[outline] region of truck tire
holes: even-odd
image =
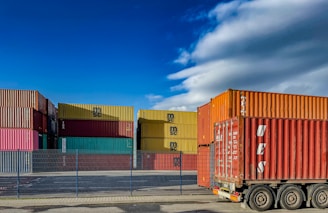
[[[317,187],[313,193],[311,201],[313,207],[321,209],[327,208],[328,206],[328,186],[326,185],[322,185],[318,187]]]
[[[299,208],[300,208],[303,203],[303,199],[302,190],[296,186],[288,186],[282,193],[280,199],[280,206],[285,209],[290,210],[295,210]]]
[[[256,187],[251,193],[249,199],[249,206],[254,210],[261,211],[265,211],[271,208],[271,207],[273,203],[273,196],[271,192],[267,187],[263,186],[258,186],[260,187]]]

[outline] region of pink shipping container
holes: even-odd
[[[328,207],[328,127],[328,120],[289,119],[269,118],[247,118],[238,117],[223,121],[215,124],[215,181],[222,190],[213,190],[214,193],[227,197],[234,201],[240,201],[240,197],[246,188],[248,192],[243,199],[249,199],[251,208],[262,211],[267,210],[276,198],[276,206],[279,201],[281,207],[288,209],[298,209],[302,204],[303,200],[308,200],[314,207],[323,208]],[[257,193],[261,193],[261,198],[256,199]],[[259,187],[255,191],[255,186]],[[313,199],[307,199],[313,197]]]
[[[134,132],[133,121],[113,121],[91,120],[59,120],[58,127],[59,125],[59,137],[65,136],[88,137],[120,137],[133,138]]]
[[[4,89],[0,89],[0,106],[3,107],[25,107],[32,108],[45,114],[47,113],[47,102],[44,96],[37,91],[33,90],[18,90]]]
[[[16,151],[14,150],[29,151],[38,150],[39,144],[39,135],[37,131],[29,129],[24,129],[4,128],[0,128],[0,150],[3,151]]]
[[[180,170],[180,154],[178,153],[143,153],[142,158],[142,169],[151,170]],[[196,170],[197,168],[197,155],[195,154],[182,154],[182,170]]]
[[[213,131],[211,131],[210,121],[211,115],[210,117],[211,107],[211,103],[208,103],[204,105],[197,108],[197,141],[198,145],[209,145],[213,140]]]
[[[0,128],[18,128],[31,129],[36,130],[41,133],[46,133],[47,131],[47,117],[40,112],[37,111],[32,108],[10,107],[0,107]]]

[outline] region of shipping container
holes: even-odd
[[[198,145],[209,145],[212,141],[213,143],[213,131],[211,131],[210,118],[211,118],[210,111],[211,103],[207,103],[207,104],[201,106],[197,108],[197,131]]]
[[[327,162],[328,158],[328,120],[297,119],[236,117],[225,121],[215,123],[215,181],[217,185],[213,192],[234,201],[239,201],[243,200],[251,206],[251,208],[260,211],[269,209],[274,203],[276,207],[280,206],[287,209],[296,209],[300,207],[305,199],[308,208],[312,204],[313,207],[324,208],[328,207],[328,166]],[[256,197],[261,195],[261,200]]]
[[[45,123],[46,116],[41,113],[42,112],[37,111],[32,108],[12,107],[0,107],[0,128],[19,128],[32,129],[37,130],[37,131],[42,133],[47,132],[47,127]]]
[[[58,127],[59,125],[59,136],[89,137],[118,137],[133,138],[134,132],[134,126],[133,128],[134,122],[132,121],[109,121],[87,120],[59,120]]]
[[[39,139],[38,132],[34,130],[28,129],[5,128],[0,128],[0,151],[16,151],[14,150],[29,151],[38,150],[39,144]]]
[[[58,144],[58,149],[62,150],[62,152],[66,152],[68,150],[79,150],[79,153],[83,153],[102,154],[129,154],[132,152],[133,144],[133,138],[120,138],[88,137],[59,137]]]
[[[142,153],[142,169],[147,170],[180,170],[180,166],[182,170],[196,170],[197,168],[197,154],[189,154],[171,153],[159,153],[146,152]]]
[[[47,149],[48,138],[47,134],[39,134],[39,149]]]
[[[58,124],[57,120],[52,119],[48,117],[48,127],[47,125],[48,134],[53,135],[57,135],[58,133],[58,129],[57,131],[58,125]]]
[[[47,103],[47,114],[48,118],[56,120],[57,118],[57,110],[54,104],[48,99],[46,99]]]
[[[153,122],[164,122],[178,124],[197,124],[197,113],[195,112],[176,111],[166,110],[139,110],[137,115],[139,124],[140,123],[144,123],[144,122],[148,123]]]
[[[4,89],[0,89],[0,107],[23,107],[32,108],[36,110],[41,112],[42,114],[46,114],[47,112],[47,102],[44,96],[37,91],[33,90],[18,90]]]
[[[0,151],[0,173],[16,173],[14,174],[21,173],[31,173],[32,171],[32,152],[30,151]]]
[[[300,119],[315,119],[328,120],[328,97],[311,96],[294,94],[288,94],[264,92],[237,90],[230,89],[211,99],[211,124],[238,116],[249,117],[287,118]]]
[[[196,154],[197,154],[197,139],[189,139],[163,138],[141,138],[141,146],[140,144],[141,150],[148,151],[182,151],[183,153]]]
[[[200,146],[198,147],[197,160],[197,182],[198,186],[209,188],[211,187],[211,181],[210,183],[211,178],[210,171],[210,146]]]
[[[197,139],[197,124],[186,124],[180,123],[176,124],[170,123],[157,122],[149,123],[143,122],[145,123],[139,124],[139,126],[141,135],[141,138],[174,138],[178,139],[181,138],[188,139],[186,138],[193,139]]]
[[[100,120],[123,121],[134,121],[134,111],[133,107],[129,106],[109,106],[105,105],[85,104],[75,104],[59,103],[58,106],[58,119],[77,120]]]

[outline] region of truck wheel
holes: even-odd
[[[301,189],[295,186],[288,186],[282,193],[280,199],[280,204],[282,208],[290,210],[295,210],[301,207],[301,206],[303,202],[303,198]]]
[[[313,207],[323,209],[328,207],[328,186],[322,185],[321,184],[313,193],[311,202],[313,206]]]
[[[254,210],[261,211],[265,211],[271,208],[271,207],[273,203],[273,196],[271,192],[267,187],[263,186],[259,186],[252,191],[249,198],[249,206]]]

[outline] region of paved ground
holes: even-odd
[[[140,213],[144,212],[177,213],[189,213],[194,212],[207,213],[230,213],[235,212],[239,213],[246,212],[256,212],[249,209],[245,209],[241,208],[239,203],[232,203],[227,201],[219,200],[214,195],[182,195],[178,196],[132,196],[110,197],[71,198],[58,198],[36,199],[0,199],[0,213],[53,213],[62,212],[79,213],[83,212],[102,213],[108,212],[113,213],[129,212]],[[296,211],[289,211],[281,209],[276,209],[268,211],[268,213],[272,212],[283,213],[300,212],[323,213],[328,213],[327,209],[323,210],[308,208],[304,208]]]

